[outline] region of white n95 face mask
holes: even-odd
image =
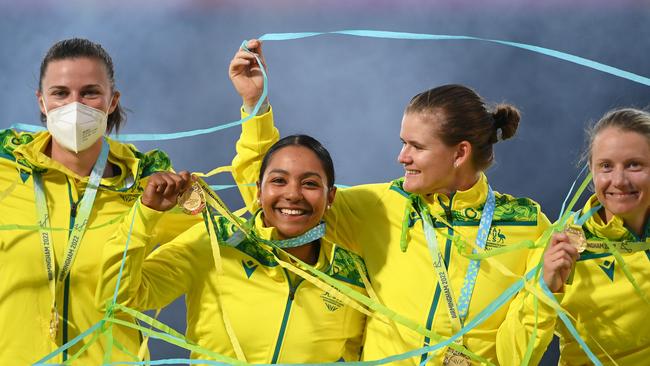
[[[107,113],[78,102],[73,102],[46,112],[47,120],[47,128],[50,133],[57,143],[61,145],[65,148],[76,153],[87,149],[103,136],[107,127]],[[44,99],[42,104],[46,105]]]

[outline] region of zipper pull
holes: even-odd
[[[71,217],[76,217],[77,213],[77,203],[73,202],[71,205],[71,211],[70,213]]]
[[[295,297],[296,288],[295,287],[291,287],[290,289],[289,296],[290,300],[292,300],[293,301]]]

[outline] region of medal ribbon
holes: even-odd
[[[316,226],[299,236],[292,238],[281,240],[270,240],[259,237],[254,230],[250,233],[254,235],[254,240],[282,249],[293,248],[307,244],[322,238],[325,234],[326,228],[325,222],[321,222]],[[247,237],[242,231],[237,231],[224,243],[235,248]],[[261,211],[260,209],[250,221],[252,226],[257,216]]]
[[[597,240],[586,240],[586,250],[593,253],[612,253],[611,247],[622,254],[629,254],[650,249],[650,242],[640,241],[619,241]],[[585,222],[603,206],[600,204],[591,209],[581,216],[579,211],[573,215],[573,224],[577,226],[582,227]]]
[[[438,282],[447,304],[453,334],[457,334],[462,328],[468,309],[480,264],[475,260],[471,261],[465,276],[464,283],[459,300],[461,312],[454,301],[454,296],[448,274],[442,255],[439,248],[433,223],[431,216],[428,211],[427,207],[423,205],[421,214],[425,236],[432,259],[433,266],[438,276]],[[481,218],[476,243],[482,249],[484,248],[493,217],[495,202],[494,193],[488,185],[488,195]],[[454,341],[459,345],[464,344],[461,336]]]
[[[64,256],[64,260],[58,278],[55,273],[55,256],[51,236],[51,229],[43,180],[41,174],[37,172],[33,172],[35,200],[37,211],[37,220],[43,252],[49,288],[52,295],[52,314],[54,323],[50,324],[50,335],[54,338],[56,334],[56,329],[58,322],[58,314],[56,308],[56,295],[57,291],[68,275],[80,246],[81,241],[86,230],[89,218],[100,182],[104,172],[109,151],[108,141],[104,139],[100,154],[91,172],[90,178],[80,204],[75,224],[70,234]]]
[[[461,324],[465,321],[476,280],[480,266],[480,260],[471,260],[466,274],[458,303],[458,308]],[[495,208],[495,195],[490,185],[488,185],[488,195],[482,212],[478,231],[476,239],[476,246],[484,250],[485,248],[492,222]],[[473,254],[477,254],[476,247],[472,251]]]

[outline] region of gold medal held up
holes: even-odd
[[[587,247],[587,240],[581,226],[571,224],[566,227],[564,232],[568,237],[571,244],[577,249],[578,253],[582,253]]]
[[[448,348],[445,354],[443,361],[443,366],[471,366],[471,362],[470,358],[466,355],[458,351],[451,348]]]
[[[177,200],[178,206],[181,207],[186,214],[195,215],[201,212],[205,208],[206,202],[205,196],[203,191],[201,187],[197,182],[193,182],[190,188],[184,192],[180,195]]]

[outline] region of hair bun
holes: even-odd
[[[518,109],[511,105],[507,104],[498,104],[492,113],[492,116],[494,120],[495,132],[499,136],[498,140],[505,140],[510,138],[515,135],[520,121],[520,113]],[[500,137],[497,131],[501,130]]]

